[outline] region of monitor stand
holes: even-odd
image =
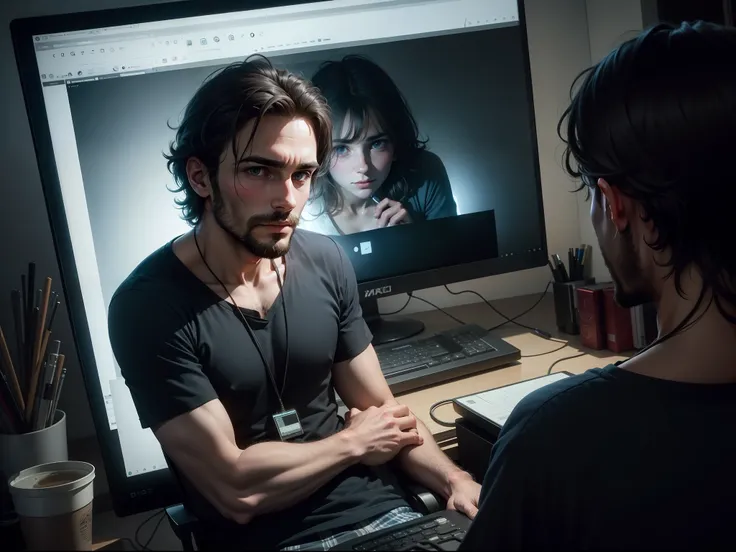
[[[393,317],[389,319],[382,318],[378,310],[378,303],[377,299],[369,299],[361,301],[361,305],[364,319],[373,335],[373,345],[393,342],[417,335],[423,331],[425,327],[423,322],[416,319],[405,317]]]

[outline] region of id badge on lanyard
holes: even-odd
[[[295,409],[291,409],[273,415],[273,417],[277,430],[282,441],[287,441],[296,437],[303,435],[304,432],[298,415]]]

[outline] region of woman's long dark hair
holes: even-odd
[[[588,192],[602,178],[639,203],[658,234],[649,245],[653,250],[670,252],[667,263],[677,291],[683,297],[682,276],[689,267],[696,267],[704,283],[693,309],[672,332],[660,338],[660,342],[686,329],[698,320],[697,313],[705,304],[707,293],[724,318],[735,324],[736,292],[736,229],[732,199],[736,181],[734,174],[734,153],[736,149],[736,29],[699,22],[678,25],[660,24],[623,44],[578,78],[579,86],[557,129],[567,146],[563,162],[568,174],[581,179]]]
[[[348,133],[340,138],[349,141],[355,140],[365,136],[365,131],[371,117],[376,117],[376,122],[388,136],[394,147],[395,157],[389,175],[377,195],[400,201],[410,196],[414,191],[410,173],[414,170],[418,155],[426,146],[426,140],[420,140],[417,125],[405,98],[391,78],[382,68],[365,57],[350,54],[339,61],[329,61],[322,64],[312,78],[312,82],[322,93],[331,109],[334,133],[343,129],[344,122],[349,116],[350,126]],[[325,212],[334,215],[342,210],[344,202],[340,189],[331,179],[326,169],[323,175],[319,177],[312,188],[312,199],[322,198]]]

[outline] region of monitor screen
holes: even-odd
[[[167,463],[151,431],[141,429],[129,391],[122,380],[107,335],[107,307],[116,288],[145,256],[189,229],[174,202],[173,177],[167,170],[165,155],[185,106],[207,77],[217,69],[255,54],[311,80],[322,90],[334,114],[333,147],[325,173],[315,183],[299,226],[322,234],[330,234],[349,254],[359,282],[368,297],[377,284],[390,291],[384,283],[403,281],[404,290],[433,284],[428,272],[445,273],[434,284],[543,265],[547,258],[529,77],[526,34],[518,0],[330,0],[304,3],[273,2],[272,7],[213,14],[214,8],[184,8],[175,4],[87,14],[65,19],[55,29],[13,33],[72,319],[119,514],[140,509],[132,504],[155,504]],[[43,105],[33,104],[33,88],[40,90]],[[208,14],[185,13],[182,10],[208,9]],[[392,207],[394,218],[379,215]],[[24,65],[23,51],[33,52]]]

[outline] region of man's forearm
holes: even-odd
[[[243,450],[238,459],[238,485],[241,496],[245,495],[252,505],[253,515],[258,515],[283,509],[299,502],[310,495],[345,469],[359,461],[359,456],[344,431],[322,440],[309,443],[266,442],[253,445]]]
[[[422,445],[414,447],[406,447],[399,452],[398,459],[403,469],[416,480],[430,489],[440,494],[446,499],[450,496],[453,479],[460,477],[469,477],[469,475],[458,467],[452,461],[439,447],[430,431],[421,421],[417,419],[417,428],[424,441]]]

